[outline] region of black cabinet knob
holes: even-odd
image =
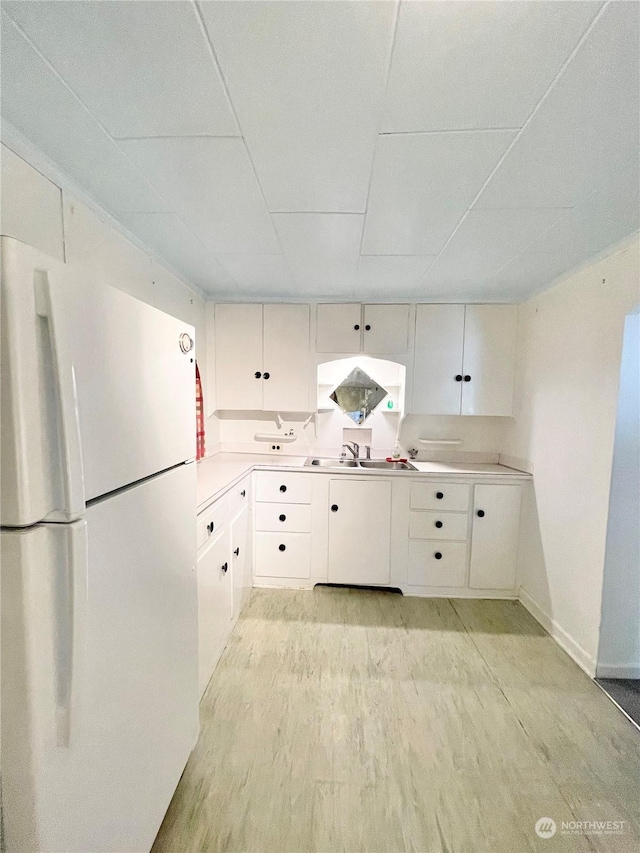
[[[286,521],[286,515],[284,514],[280,514],[279,517],[279,521],[282,522]]]
[[[442,492],[437,492],[436,494],[436,498],[440,500],[441,499],[443,499],[444,495]]]
[[[282,552],[284,552],[286,550],[286,546],[284,544],[280,544],[279,546],[279,550]]]
[[[471,376],[467,374],[468,375],[464,375],[464,381],[466,382],[470,382],[471,380]]]
[[[366,326],[365,324],[365,329],[366,331],[370,331],[371,329],[371,325],[367,324]]]
[[[354,326],[354,330],[358,331],[360,330],[360,326],[359,324],[355,324]]]
[[[337,504],[333,504],[331,507],[331,511],[333,512],[337,512],[339,507],[338,506]]]
[[[246,496],[246,490],[242,490],[240,494],[241,498],[245,498]]]
[[[279,489],[281,493],[285,493],[287,490],[287,489],[286,485],[281,485]]]
[[[226,573],[228,570],[228,563],[225,562],[225,564],[223,564],[221,568],[223,573]]]
[[[214,530],[215,526],[214,522],[209,522],[211,523],[207,524],[207,529],[210,535],[211,534],[212,534]]]
[[[455,377],[455,381],[460,382],[462,382],[463,377],[461,374],[457,374]]]
[[[443,522],[438,520],[438,521],[435,522],[435,527],[439,529],[443,527]]]
[[[233,552],[236,557],[238,557],[240,552],[240,548],[238,546]]]
[[[262,375],[261,372],[257,371],[256,371],[254,375],[256,379],[260,379]]]
[[[477,511],[477,516],[481,518],[483,518],[485,515],[485,511],[480,509],[480,510]]]
[[[264,379],[267,380],[270,378],[270,374],[269,372],[265,372],[263,376]]]
[[[440,552],[435,552],[434,556],[436,560],[440,560],[442,557],[442,553]]]

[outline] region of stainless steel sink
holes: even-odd
[[[366,469],[394,470],[413,471],[417,471],[418,469],[408,462],[379,460],[359,460],[359,466]]]
[[[327,468],[356,468],[358,464],[355,459],[346,459],[308,458],[305,464],[307,466]]]

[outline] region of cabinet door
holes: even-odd
[[[460,414],[461,406],[462,371],[465,309],[463,305],[427,304],[416,307],[416,326],[413,395],[411,414]]]
[[[229,535],[227,530],[223,530],[200,555],[197,562],[198,600],[199,670],[199,680],[200,696],[204,692],[224,647],[231,628],[232,605],[231,582],[231,574],[229,570]]]
[[[343,479],[331,480],[329,491],[329,552],[328,581],[334,583],[370,585],[389,584],[390,574],[391,483],[387,481],[355,481],[348,476]]]
[[[223,410],[261,410],[263,405],[263,387],[265,383],[262,378],[263,364],[262,305],[252,304],[217,304],[215,308],[215,332],[216,408]]]
[[[318,304],[317,309],[317,334],[316,347],[318,353],[359,353],[361,349],[362,332],[361,309],[361,304]]]
[[[462,415],[485,415],[508,416],[513,414],[513,401],[517,315],[517,305],[467,305],[465,317],[464,351],[462,401]]]
[[[401,354],[408,352],[409,338],[409,320],[410,306],[403,304],[390,304],[386,305],[364,305],[364,353],[373,354]]]
[[[249,516],[249,508],[247,505],[233,521],[231,525],[231,563],[230,563],[232,578],[231,590],[232,594],[232,615],[233,621],[237,618],[241,610],[247,584],[247,575],[250,571],[251,557],[251,550]]]
[[[264,325],[263,392],[263,409],[269,411],[310,412],[311,389],[310,376],[310,306],[302,304],[265,304],[263,308]]]
[[[520,521],[521,487],[517,485],[476,485],[474,492],[474,507],[470,572],[470,587],[478,589],[514,589],[516,580],[516,568]]]

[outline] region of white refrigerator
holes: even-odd
[[[8,853],[88,853],[149,851],[198,733],[197,599],[196,572],[195,370],[192,327],[116,289],[92,282],[91,271],[79,272],[13,239],[2,237],[1,462],[0,491],[2,801],[5,843]]]

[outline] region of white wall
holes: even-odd
[[[206,394],[206,337],[205,302],[199,292],[181,280],[156,259],[152,253],[144,251],[130,241],[97,213],[72,195],[61,181],[59,186],[3,144],[0,148],[2,205],[1,210],[0,232],[29,244],[71,265],[83,265],[95,278],[129,293],[137,298],[194,326],[196,331],[196,352]],[[207,445],[217,449],[218,439],[217,419],[207,419]]]
[[[639,301],[639,247],[637,238],[625,248],[572,275],[520,307],[515,419],[506,427],[503,453],[534,473],[534,486],[525,503],[525,533],[520,544],[521,599],[590,674],[594,673],[598,647],[605,548],[618,386],[625,317]]]
[[[636,313],[626,319],[618,401],[605,558],[602,611],[598,657],[598,676],[640,678],[640,398],[640,314]]]

